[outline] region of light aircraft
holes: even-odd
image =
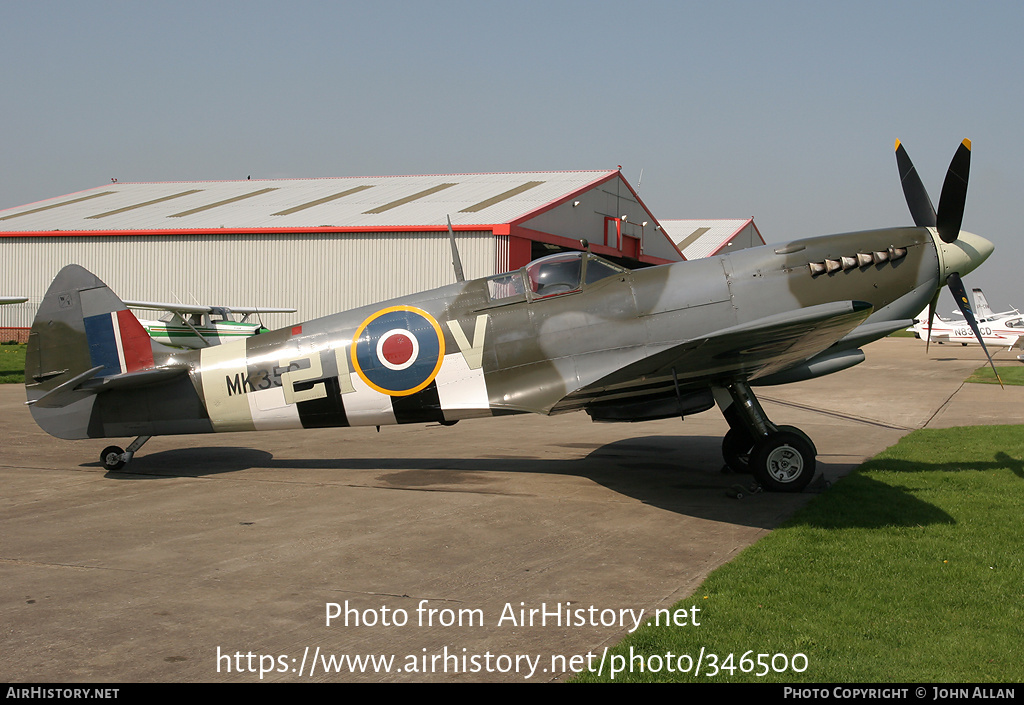
[[[996,314],[991,309],[983,292],[979,287],[972,290],[977,320],[977,324],[982,340],[988,345],[1005,346],[1008,352],[1017,344],[1024,333],[1024,319],[1016,309]],[[966,318],[946,319],[936,315],[929,330],[926,314],[922,312],[913,325],[906,330],[914,332],[919,339],[941,343],[958,343],[966,345],[978,341]]]
[[[907,330],[914,332],[916,337],[928,342],[947,343],[959,343],[964,346],[978,341],[966,319],[945,319],[936,314],[930,329],[922,311],[922,316]],[[1008,351],[1018,344],[1024,332],[1024,322],[1019,316],[1005,321],[986,321],[980,318],[977,323],[983,341],[990,346],[1005,347]]]
[[[248,323],[247,319],[251,314],[274,313],[295,313],[295,308],[273,308],[209,306],[138,301],[124,301],[129,308],[164,311],[171,315],[168,320],[156,320],[138,319],[150,336],[159,342],[176,347],[201,348],[268,331],[261,323]],[[231,317],[234,313],[243,314],[241,321],[236,321]]]
[[[731,427],[723,441],[723,454],[731,467],[750,472],[767,490],[799,492],[812,480],[816,465],[814,444],[800,429],[772,424],[754,395],[752,386],[802,381],[848,368],[864,360],[862,346],[903,327],[947,284],[966,303],[961,277],[979,266],[994,249],[989,240],[961,230],[971,146],[965,139],[950,163],[937,214],[903,147],[896,142],[897,164],[915,225],[819,237],[631,271],[582,250],[549,255],[512,272],[466,281],[451,237],[457,283],[200,350],[182,351],[154,342],[118,297],[90,272],[73,264],[61,270],[47,291],[31,331],[26,360],[27,400],[37,424],[54,436],[71,439],[137,436],[126,450],[111,445],[101,453],[101,463],[117,471],[154,435],[436,422],[450,424],[465,418],[530,412],[549,415],[584,409],[596,421],[639,421],[691,415],[718,405]]]

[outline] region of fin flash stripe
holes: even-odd
[[[150,337],[132,313],[126,309],[85,317],[84,322],[92,363],[105,367],[99,376],[107,376],[151,368],[154,364]]]

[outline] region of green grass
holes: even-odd
[[[5,345],[0,345],[0,383],[24,383],[25,353],[26,345]]]
[[[1024,364],[1020,364],[1016,366],[997,366],[1000,378],[1004,385],[1013,385],[1020,386],[1024,385]],[[984,366],[979,368],[969,377],[964,381],[969,382],[989,384],[999,384],[990,366]]]
[[[640,661],[633,658],[633,673],[619,673],[615,680],[663,681],[892,682],[1021,682],[1024,678],[1024,565],[1022,561],[1024,531],[1024,426],[1000,426],[917,431],[870,461],[815,500],[784,525],[711,574],[694,596],[678,603],[674,609],[698,606],[700,627],[644,627],[614,648],[620,668],[631,655],[662,656],[644,663],[661,667],[660,673],[639,672]],[[741,673],[741,656],[750,651],[743,665],[757,673],[757,654],[805,654],[807,666],[803,673],[771,671],[764,677]],[[686,667],[679,655],[697,657],[702,650],[719,655],[719,673],[712,677],[707,655],[700,673],[668,673],[664,657],[671,651],[675,667]],[[580,681],[608,680],[609,656],[603,678],[583,673]]]

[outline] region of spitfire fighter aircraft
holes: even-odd
[[[112,445],[100,454],[108,470],[118,470],[153,435],[439,422],[447,425],[465,418],[530,412],[549,415],[584,409],[595,421],[637,421],[687,416],[718,405],[731,426],[723,441],[723,454],[731,467],[751,473],[767,490],[800,492],[814,476],[816,448],[800,429],[773,424],[757,401],[752,386],[801,381],[845,369],[864,360],[862,346],[903,327],[947,284],[959,295],[962,276],[979,266],[994,249],[990,241],[961,230],[971,146],[965,139],[949,167],[937,214],[904,149],[896,142],[900,174],[916,226],[831,235],[631,271],[584,251],[549,255],[512,272],[466,281],[458,264],[455,284],[199,350],[181,351],[153,341],[119,298],[91,273],[73,264],[60,271],[47,292],[31,331],[26,364],[27,401],[38,424],[53,436],[69,439],[137,436],[125,451]]]
[[[159,342],[175,347],[200,348],[254,335],[268,330],[260,323],[247,323],[249,315],[268,313],[294,313],[297,309],[291,308],[231,307],[178,304],[138,301],[124,301],[129,308],[164,311],[171,315],[163,320],[138,319],[140,323],[150,336]],[[243,315],[241,321],[235,321],[231,316],[236,313]]]

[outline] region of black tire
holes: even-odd
[[[777,426],[776,430],[780,432],[787,432],[794,433],[802,437],[811,448],[815,457],[818,453],[816,446],[812,440],[807,434],[797,427],[787,425]]]
[[[124,451],[120,447],[114,446],[109,446],[102,451],[100,458],[101,464],[109,471],[115,471],[124,467],[125,463],[122,457]]]
[[[750,456],[754,446],[754,440],[746,431],[730,428],[723,438],[722,445],[722,452],[724,460],[727,466],[736,473],[751,474],[750,463]]]
[[[813,445],[807,442],[802,434],[785,431],[779,431],[757,442],[751,455],[751,468],[755,478],[766,490],[780,492],[800,492],[809,484],[816,471],[816,463]]]

